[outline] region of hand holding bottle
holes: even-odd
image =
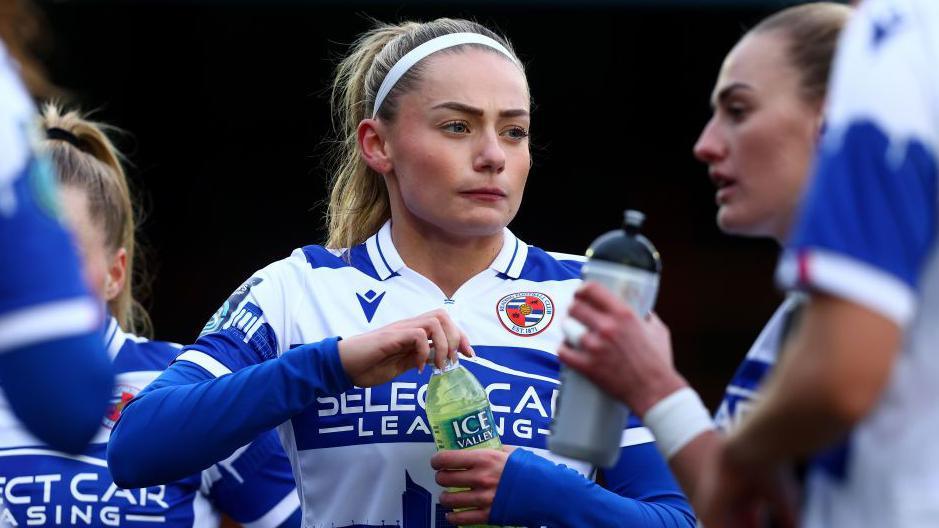
[[[607,390],[598,386],[578,371],[569,369],[562,365],[560,373],[561,386],[548,443],[549,450],[557,454],[586,461],[601,467],[612,467],[619,457],[622,433],[627,421],[628,409]],[[640,211],[626,210],[622,229],[611,231],[597,238],[587,250],[587,260],[582,269],[583,280],[596,283],[589,288],[607,288],[611,296],[618,297],[632,308],[626,312],[636,319],[647,316],[651,311],[657,294],[661,262],[657,249],[639,232],[645,217]],[[567,341],[577,348],[582,340],[595,341],[596,332],[580,323],[577,317],[565,320],[564,328]],[[610,334],[616,330],[617,322],[603,319],[603,331]],[[596,321],[582,321],[593,323],[596,331]]]
[[[387,382],[411,368],[417,368],[420,372],[429,360],[431,348],[447,352],[434,354],[432,361],[441,369],[448,360],[455,361],[458,353],[471,358],[474,354],[467,337],[453,322],[445,310],[439,309],[415,317],[398,321],[370,332],[341,340],[338,345],[342,365],[352,382],[358,387],[369,387]]]
[[[505,462],[500,438],[487,394],[475,376],[457,362],[448,360],[444,368],[436,368],[428,383],[426,404],[425,408],[437,449],[444,453],[450,451],[454,453],[435,458],[442,469],[444,465],[458,472],[472,467],[477,470],[471,473],[471,480],[479,480],[469,487],[447,487],[450,500],[464,508],[485,508],[484,512],[467,515],[461,508],[448,515],[449,521],[470,528],[494,528],[481,523],[486,521]],[[459,455],[470,451],[481,451],[482,455]],[[444,482],[455,478],[458,482],[462,476],[452,477],[443,477]],[[479,524],[467,524],[473,519],[478,519]],[[441,482],[441,472],[438,472],[437,481]]]
[[[465,491],[444,491],[440,497],[440,503],[444,506],[451,508],[455,511],[447,515],[447,522],[456,525],[483,525],[489,521],[490,513],[507,459],[515,448],[505,446],[499,449],[441,450],[431,458],[431,465],[437,471],[436,482],[440,485],[449,489],[465,489]]]
[[[632,307],[596,283],[586,283],[576,294],[569,313],[586,327],[586,331],[580,338],[576,348],[565,344],[559,348],[559,359],[568,367],[581,373],[616,399],[624,403],[638,415],[643,416],[646,410],[662,398],[687,385],[672,365],[672,353],[669,330],[653,312],[641,319]]]

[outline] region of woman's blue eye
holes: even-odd
[[[444,124],[442,128],[446,131],[459,134],[463,134],[468,132],[469,130],[468,126],[463,122],[455,121]]]
[[[529,133],[527,129],[520,127],[510,127],[505,133],[509,137],[513,139],[524,139],[528,137]]]

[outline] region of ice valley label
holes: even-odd
[[[433,425],[435,441],[438,449],[464,449],[478,447],[489,447],[485,444],[499,438],[494,427],[493,416],[490,407],[486,406],[459,417],[442,421]]]

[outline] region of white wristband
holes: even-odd
[[[714,425],[710,415],[697,393],[689,387],[685,387],[671,394],[655,404],[649,409],[643,418],[644,425],[650,429],[655,437],[658,450],[668,460],[702,432],[714,429]]]

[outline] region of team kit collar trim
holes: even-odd
[[[433,53],[448,48],[466,44],[475,44],[487,46],[501,53],[517,66],[521,67],[513,55],[501,44],[495,40],[482,34],[467,32],[443,35],[430,40],[412,49],[394,64],[383,80],[376,95],[373,111],[372,118],[376,118],[384,100],[400,79],[407,71],[420,61]]]
[[[105,344],[109,356],[112,362],[115,360],[127,338],[127,334],[121,329],[117,320],[113,315],[108,315],[105,324],[105,329],[104,333],[105,339]]]
[[[393,244],[391,233],[391,222],[389,219],[377,233],[366,240],[366,249],[371,262],[379,277],[383,281],[397,274],[406,265]],[[513,279],[519,278],[527,257],[528,247],[526,243],[519,239],[507,228],[503,228],[503,243],[502,248],[489,267],[496,272],[507,276]]]

